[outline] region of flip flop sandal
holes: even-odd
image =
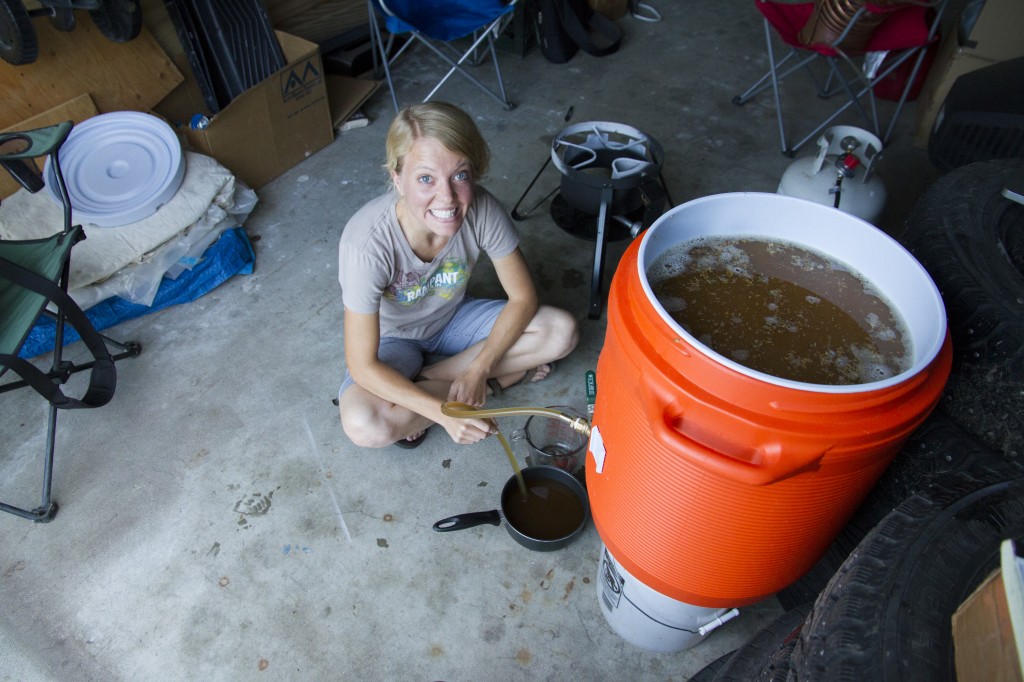
[[[416,438],[411,440],[407,439],[400,439],[393,444],[404,449],[414,449],[421,445],[425,439],[427,434],[427,428]]]
[[[495,378],[490,378],[486,380],[487,386],[491,389],[492,397],[499,397],[503,392],[525,383],[535,383],[527,379],[528,376],[532,377],[536,372],[536,368],[526,371],[521,379],[503,388]],[[543,363],[549,365],[551,369],[542,381],[548,378],[555,372],[557,365],[553,362]]]

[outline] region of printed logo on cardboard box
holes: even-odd
[[[285,102],[302,99],[323,83],[323,76],[321,72],[314,64],[312,58],[300,63],[282,75],[282,98]]]

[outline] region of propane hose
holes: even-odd
[[[558,419],[568,424],[571,428],[587,437],[590,435],[591,425],[589,421],[582,417],[573,417],[555,409],[538,407],[479,408],[460,402],[444,402],[441,406],[442,413],[447,416],[457,418],[477,418],[481,419],[506,416],[533,415]]]

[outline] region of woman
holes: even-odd
[[[386,166],[394,190],[367,203],[348,221],[339,244],[339,273],[344,305],[344,347],[348,370],[338,398],[343,428],[354,444],[379,448],[393,443],[408,447],[419,445],[432,422],[442,426],[456,444],[476,443],[491,433],[491,424],[484,420],[446,417],[440,410],[444,400],[483,406],[489,386],[494,393],[521,381],[540,381],[551,371],[553,362],[567,355],[578,342],[577,320],[566,311],[540,305],[511,220],[499,202],[476,182],[488,171],[489,150],[470,116],[453,105],[430,101],[403,109],[391,124],[386,141]],[[489,256],[508,301],[475,299],[465,295],[472,270],[482,252]],[[426,354],[444,358],[424,367]]]

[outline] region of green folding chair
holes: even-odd
[[[63,205],[63,228],[49,238],[26,240],[0,240],[0,378],[10,370],[21,378],[0,385],[0,394],[30,386],[49,402],[49,407],[41,505],[31,510],[0,502],[0,510],[38,522],[50,522],[58,511],[58,505],[50,497],[58,409],[98,408],[112,400],[116,384],[115,361],[140,354],[141,346],[135,342],[121,343],[99,334],[82,310],[67,293],[72,246],[86,237],[81,226],[71,225],[71,205],[58,157],[58,151],[74,125],[70,121],[53,126],[22,132],[0,133],[0,164],[28,191],[37,192],[46,184],[30,160],[49,155],[54,180]],[[51,368],[47,372],[18,355],[31,330],[43,314],[54,319],[56,328]],[[70,323],[79,334],[93,358],[78,365],[63,359],[64,323]],[[68,397],[60,388],[72,375],[83,370],[90,370],[88,386],[81,398]],[[118,351],[113,356],[108,348],[108,342]]]

